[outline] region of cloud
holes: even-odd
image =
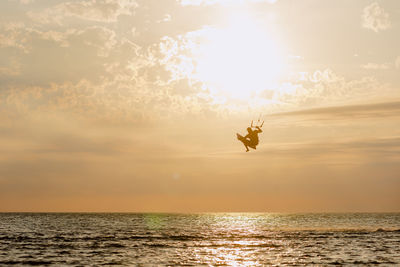
[[[400,68],[400,56],[398,56],[395,61],[395,64],[396,68]]]
[[[163,18],[159,20],[155,21],[158,23],[168,22],[171,21],[171,15],[169,14],[165,14]]]
[[[30,4],[35,2],[35,0],[20,0],[20,3],[23,4]]]
[[[7,54],[3,56],[3,61],[0,62],[0,77],[4,76],[8,77],[19,76],[21,72],[21,66],[20,64],[12,54]]]
[[[63,5],[62,8],[65,8],[67,15],[74,15],[82,19],[104,22],[114,22],[117,20],[118,16],[122,14],[131,15],[133,10],[137,5],[136,1],[132,0],[120,0],[116,1],[102,0],[92,0],[90,1],[68,2]]]
[[[93,116],[117,117],[126,118],[131,111],[135,119],[151,117],[157,114],[164,117],[183,114],[201,114],[237,110],[243,111],[249,107],[270,110],[281,107],[290,109],[297,105],[310,107],[320,105],[349,101],[362,97],[367,99],[386,95],[385,85],[373,77],[363,77],[358,80],[348,80],[330,69],[324,69],[302,73],[302,78],[282,80],[280,84],[268,84],[265,89],[252,95],[250,100],[238,101],[230,104],[231,99],[227,99],[208,88],[192,73],[196,71],[196,54],[203,37],[201,32],[211,27],[200,27],[207,19],[188,23],[193,30],[181,34],[182,28],[176,26],[187,20],[187,10],[198,10],[203,18],[212,8],[182,8],[176,0],[162,2],[146,0],[142,1],[69,1],[45,9],[50,20],[60,15],[60,23],[51,26],[25,22],[9,22],[2,25],[0,43],[0,57],[5,60],[0,62],[0,81],[5,88],[1,96],[8,101],[1,102],[27,112],[38,107],[53,110],[60,108]],[[118,30],[132,24],[137,22],[138,35],[132,36]],[[125,12],[134,12],[135,16],[121,16],[118,26],[101,22],[112,22]],[[163,26],[156,23],[166,15],[171,14],[171,20]],[[153,6],[159,4],[162,8],[149,13]],[[86,16],[88,21],[81,21],[81,16]],[[167,24],[179,30],[173,31]],[[125,6],[127,10],[119,10]]]
[[[111,191],[117,188],[128,194],[141,194],[164,191],[162,187],[167,183],[166,179],[171,179],[173,173],[179,172],[182,178],[190,172],[190,168],[183,165],[196,161],[197,166],[202,164],[200,160],[185,157],[189,134],[192,141],[203,142],[207,140],[198,140],[198,136],[195,130],[187,129],[183,132],[180,127],[171,130],[171,126],[176,127],[175,123],[169,126],[157,125],[148,120],[146,124],[126,123],[119,125],[113,121],[97,123],[92,117],[82,118],[63,112],[35,111],[18,116],[15,120],[6,121],[2,120],[0,127],[0,138],[1,152],[8,156],[0,158],[0,195],[4,196],[4,192],[40,194],[46,192],[58,192],[62,194],[74,194],[78,191],[84,195],[88,194],[85,188],[92,187],[108,195],[111,183],[118,183]],[[192,154],[196,154],[198,144],[194,143],[190,147]],[[196,122],[192,122],[193,127],[202,129]],[[213,139],[207,143],[216,143]],[[5,115],[0,111],[0,116]]]
[[[20,85],[32,84],[37,85],[48,85],[54,82],[63,82],[67,81],[76,82],[82,79],[98,80],[99,77],[106,74],[107,63],[111,63],[110,54],[116,46],[117,42],[113,31],[104,27],[97,26],[93,26],[83,29],[70,29],[63,31],[43,31],[26,27],[13,28],[13,29],[3,32],[5,39],[4,49],[0,49],[0,55],[7,60],[7,55],[11,52],[12,58],[9,58],[10,65],[18,66],[19,75],[14,79],[10,80],[8,76],[3,74],[0,78],[4,87],[9,84]]]
[[[54,23],[61,25],[66,18],[71,17],[75,17],[80,19],[98,22],[108,22],[106,23],[116,22],[118,17],[122,14],[131,15],[137,6],[136,0],[118,0],[114,1],[106,0],[86,0],[84,1],[74,1],[62,3],[55,6],[38,11],[30,11],[26,14],[34,21],[45,24]]]
[[[178,17],[181,21],[187,17],[175,0],[164,1],[161,6],[172,10],[151,12],[149,16],[149,9],[154,5],[160,5],[158,1],[142,1],[138,17],[129,17],[129,23],[119,21],[118,25],[128,26],[135,22],[140,30],[135,36],[126,33],[118,30],[112,25],[98,22],[111,22],[117,19],[118,15],[130,12],[138,12],[136,1],[122,1],[72,1],[45,8],[41,6],[28,14],[34,21],[24,18],[16,21],[0,24],[0,68],[0,79],[3,89],[0,93],[0,108],[3,112],[10,110],[20,113],[28,113],[38,109],[51,112],[66,111],[83,116],[90,116],[97,119],[124,121],[143,121],[152,118],[182,116],[212,112],[215,107],[199,83],[182,77],[170,78],[179,72],[166,66],[165,55],[160,51],[168,38],[160,40],[163,35],[170,33],[173,37],[176,32],[168,28],[156,31],[158,18],[170,18],[167,14],[171,14],[171,18]],[[165,24],[173,23],[181,24],[172,20]],[[150,27],[151,33],[144,32]],[[124,21],[129,16],[123,16]],[[88,20],[83,23],[80,19]],[[192,28],[198,24],[193,23]]]
[[[288,75],[273,83],[261,71],[259,74],[252,72],[249,79],[237,79],[244,82],[243,90],[260,86],[253,95],[242,102],[229,98],[229,94],[233,95],[236,91],[232,87],[240,83],[232,82],[231,86],[226,86],[229,90],[225,99],[221,99],[221,103],[235,101],[229,108],[233,110],[244,110],[249,107],[266,110],[273,110],[278,106],[282,107],[335,105],[347,103],[360,99],[371,100],[396,94],[396,90],[393,86],[382,82],[372,75],[362,77],[358,79],[348,79],[341,74],[329,68],[306,72],[298,72],[296,76]],[[174,38],[165,36],[160,43],[160,62],[171,74],[171,81],[189,79],[193,85],[197,81],[204,84],[197,88],[205,88],[215,101],[224,94],[224,88],[220,88],[223,83],[219,78],[226,73],[230,74],[229,69],[216,78],[211,75],[207,77],[212,82],[207,82],[200,70],[201,60],[204,56],[201,45],[207,38],[207,34],[213,31],[214,27],[204,27],[198,30],[190,32],[184,35],[179,35]],[[389,63],[380,65],[370,63],[362,67],[369,69],[383,69],[391,67]],[[264,77],[253,87],[251,82],[258,81],[255,76]],[[230,77],[229,81],[235,81],[235,75],[226,75]],[[236,71],[234,67],[232,73],[240,75]],[[202,93],[199,89],[197,93]],[[263,68],[258,68],[263,71]]]
[[[185,6],[190,5],[198,6],[199,5],[212,5],[219,4],[223,5],[240,4],[247,2],[254,3],[264,2],[273,4],[274,3],[278,0],[177,0],[179,1],[181,5]]]
[[[385,70],[390,69],[391,65],[392,64],[386,63],[379,64],[375,63],[368,63],[360,66],[362,67],[362,68],[370,70]]]
[[[20,23],[8,23],[0,24],[0,48],[17,48],[21,49],[25,52],[27,52],[27,49],[25,45],[28,41],[26,37],[25,36],[20,34],[22,29],[24,29],[26,25],[24,23],[18,22]]]
[[[364,8],[362,18],[362,26],[367,29],[369,29],[375,32],[378,32],[390,28],[391,24],[391,23],[389,19],[389,14],[376,2],[374,2]]]
[[[363,99],[363,101],[377,101],[377,99],[384,99],[398,94],[396,88],[391,86],[387,83],[383,83],[373,76],[365,76],[358,79],[354,79],[350,80],[329,68],[328,69],[316,70],[312,72],[298,72],[288,76],[286,81],[278,85],[274,89],[274,94],[272,98],[275,102],[281,103],[281,107],[293,108],[294,107],[308,107],[330,105],[342,105]]]
[[[277,106],[283,107],[306,106],[310,107],[315,106],[345,104],[362,98],[365,100],[374,100],[396,94],[396,89],[386,83],[383,83],[373,76],[365,76],[358,79],[349,80],[342,75],[329,68],[308,72],[298,72],[297,75],[290,75],[273,84],[266,82],[263,84],[268,84],[244,102],[236,101],[235,104],[229,107],[232,110],[236,109],[243,110],[250,106],[253,108],[259,108],[265,111],[276,109]],[[195,84],[196,78],[198,82],[203,83],[203,87],[199,86],[198,88],[204,88],[209,90],[209,94],[216,100],[218,97],[218,90],[204,82],[198,74],[199,56],[202,52],[199,47],[204,38],[204,33],[210,29],[206,27],[199,30],[180,35],[175,38],[167,37],[163,38],[160,44],[159,54],[160,62],[171,74],[171,81],[183,80],[186,79],[191,81],[191,84]],[[379,65],[370,63],[363,66],[368,69],[386,69],[392,65],[388,63]],[[247,87],[252,87],[248,81]],[[201,94],[201,89],[196,92]],[[222,103],[227,100],[221,100]],[[247,81],[251,79],[244,79]]]
[[[15,35],[9,34],[12,38],[26,40],[7,48],[0,49],[0,54],[4,60],[0,64],[0,79],[3,85],[3,89],[0,93],[0,112],[12,111],[19,114],[29,113],[38,110],[52,112],[67,112],[72,113],[79,117],[90,117],[96,120],[102,120],[120,122],[142,122],[151,119],[156,120],[162,118],[178,118],[193,114],[201,115],[217,109],[199,83],[186,79],[171,80],[171,73],[162,62],[163,58],[157,45],[144,49],[124,38],[117,39],[114,32],[104,27],[97,26],[83,29],[69,29],[65,31],[41,31],[28,28],[18,29]],[[14,49],[13,53],[9,53],[9,49]]]
[[[335,106],[331,107],[317,108],[288,112],[272,114],[271,116],[297,116],[310,117],[316,119],[342,119],[347,120],[350,118],[354,119],[367,118],[397,117],[400,117],[400,100],[395,102],[389,102],[368,104],[356,105]]]
[[[331,155],[343,153],[341,155],[350,154],[366,155],[373,158],[380,157],[382,161],[383,157],[397,161],[400,160],[399,154],[400,150],[400,137],[398,136],[391,137],[369,138],[360,138],[349,140],[322,142],[309,142],[289,143],[273,144],[269,146],[269,150],[265,152],[258,152],[262,155],[256,155],[261,158],[263,153],[282,155],[286,155],[292,157],[297,157],[301,154],[306,154],[309,156],[324,155],[322,154]],[[353,162],[349,161],[347,162],[350,164]]]

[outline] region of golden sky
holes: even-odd
[[[145,212],[259,211],[284,212],[365,211],[400,211],[400,2],[396,0],[344,0],[330,1],[308,0],[54,0],[0,0],[0,211],[122,211]],[[257,150],[246,153],[243,145],[236,140],[235,133],[244,134],[252,119],[257,120],[261,114],[265,122]]]

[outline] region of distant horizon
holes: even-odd
[[[199,214],[347,214],[351,213],[358,214],[358,213],[363,214],[396,214],[400,213],[400,211],[380,211],[376,212],[368,211],[363,212],[361,211],[354,211],[342,212],[338,211],[326,212],[317,212],[319,211],[311,212],[263,212],[231,211],[214,211],[192,212],[173,212],[163,211],[159,212],[153,211],[148,212],[144,211],[143,212],[125,211],[0,211],[0,214],[13,213],[21,213],[44,214],[75,214],[73,213],[80,214],[114,214],[112,213],[119,214],[189,214],[187,215],[194,214],[192,215]]]

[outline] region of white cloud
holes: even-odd
[[[393,95],[393,88],[387,84],[382,82],[371,76],[362,77],[358,79],[348,79],[338,72],[335,72],[330,69],[324,69],[311,72],[299,72],[294,78],[289,75],[276,83],[271,83],[267,86],[242,102],[237,101],[231,106],[229,106],[235,100],[229,99],[221,104],[231,110],[244,110],[248,107],[265,109],[288,106],[305,106],[309,107],[316,106],[349,103],[353,101],[369,100],[386,97],[391,94]],[[196,75],[196,44],[201,36],[198,30],[176,38],[164,38],[160,45],[160,52],[159,61],[171,74],[171,81],[177,81],[186,79],[192,82],[198,78]],[[368,69],[387,69],[392,67],[393,63],[378,64],[370,63],[361,67]],[[214,90],[203,82],[203,84],[211,97],[215,100],[222,94],[218,90]],[[174,92],[185,93],[193,93],[180,86],[180,89],[175,89]],[[200,86],[197,93],[201,92]],[[199,78],[197,81],[202,82]]]
[[[6,49],[0,49],[0,57],[5,60],[0,62],[0,81],[5,88],[0,94],[0,113],[5,110],[12,111],[16,114],[28,114],[35,110],[50,112],[67,112],[97,119],[113,121],[145,121],[149,118],[178,117],[190,115],[201,115],[212,110],[211,99],[197,94],[201,89],[201,85],[186,79],[171,80],[171,73],[162,62],[164,55],[160,53],[158,44],[145,49],[124,38],[117,38],[113,31],[105,27],[90,27],[79,29],[69,29],[62,31],[42,31],[21,26],[11,33],[13,40]],[[15,52],[16,58],[9,53],[10,46]],[[19,44],[16,40],[26,40]]]
[[[0,48],[18,48],[24,50],[26,53],[27,51],[25,44],[28,40],[27,40],[26,36],[20,34],[22,29],[23,29],[27,26],[23,23],[7,23],[0,25]]]
[[[224,5],[237,4],[241,4],[247,2],[251,2],[255,3],[260,2],[265,2],[273,4],[278,0],[180,0],[181,5],[185,6],[188,5],[212,5],[219,4]]]
[[[21,65],[16,59],[16,58],[11,55],[5,55],[0,63],[0,77],[3,76],[16,76],[20,75],[21,69]]]
[[[156,21],[158,23],[167,22],[171,21],[171,17],[172,18],[170,14],[165,14],[163,18]]]
[[[0,43],[0,57],[5,60],[0,65],[3,69],[0,73],[0,79],[4,87],[13,84],[18,84],[22,86],[25,84],[39,84],[44,85],[56,82],[70,81],[75,82],[81,79],[95,80],[99,77],[107,74],[107,66],[118,59],[109,57],[110,53],[114,53],[117,42],[114,31],[104,27],[94,26],[81,29],[68,29],[61,31],[43,31],[33,28],[25,27],[22,25],[19,27],[12,27],[8,29],[1,29],[0,34],[3,37]],[[17,78],[10,80],[6,76],[19,74]]]
[[[370,70],[385,70],[390,68],[390,64],[388,63],[376,64],[378,63],[368,63],[360,66],[362,67],[362,68]]]
[[[290,84],[293,91],[288,94],[279,87],[276,91],[274,97],[277,101],[283,104],[285,103],[293,107],[311,107],[327,105],[339,105],[363,101],[377,101],[377,99],[384,99],[397,94],[397,89],[393,88],[389,85],[380,81],[372,76],[366,76],[359,79],[349,80],[343,76],[329,69],[319,70],[309,73],[300,73],[296,76],[290,77],[286,84],[281,84],[288,88]]]
[[[30,11],[26,14],[34,21],[45,24],[54,23],[61,25],[64,19],[70,17],[75,17],[86,20],[101,22],[113,22],[117,21],[118,16],[122,14],[131,15],[133,11],[137,6],[136,0],[120,0],[116,1],[104,0],[87,0],[85,1],[79,1],[67,2],[39,11]]]
[[[400,56],[398,56],[395,61],[395,64],[396,68],[400,68]]]
[[[33,3],[36,1],[34,0],[20,0],[20,3],[24,4],[28,4]]]
[[[369,29],[375,32],[379,32],[379,31],[388,29],[391,25],[391,23],[389,19],[389,14],[376,2],[373,3],[364,8],[362,18],[362,26],[367,29]]]
[[[96,21],[111,22],[116,21],[118,16],[122,14],[126,14],[129,15],[133,13],[131,9],[137,6],[136,2],[132,0],[121,0],[117,1],[101,0],[92,0],[90,1],[71,2],[63,4],[67,14],[74,15],[80,18],[90,20]]]
[[[347,80],[339,74],[327,69],[308,73],[303,71],[297,79],[285,78],[279,82],[268,84],[241,102],[224,97],[217,90],[213,91],[192,73],[196,71],[195,55],[202,36],[200,30],[190,31],[185,34],[165,34],[160,43],[133,43],[130,36],[115,30],[117,25],[92,22],[84,22],[77,18],[87,13],[88,19],[109,22],[117,19],[121,3],[133,4],[133,1],[85,1],[71,2],[61,4],[68,10],[56,12],[54,16],[64,26],[53,25],[50,29],[46,25],[15,23],[0,24],[0,58],[4,59],[0,64],[0,81],[5,88],[3,96],[12,95],[16,106],[34,109],[42,105],[43,109],[61,109],[75,111],[93,112],[98,116],[122,118],[134,110],[143,117],[152,115],[163,116],[198,114],[205,111],[219,112],[224,109],[230,112],[237,110],[241,112],[249,107],[268,108],[273,105],[297,105],[310,106],[343,101],[375,92],[375,96],[383,96],[379,82],[372,77],[366,77],[359,80]],[[43,87],[40,99],[36,101],[30,94]],[[386,68],[386,64],[376,65],[370,63],[364,66],[371,69]],[[174,12],[166,13],[162,11],[156,18],[172,13],[171,17],[176,17]],[[134,40],[139,42],[147,36],[138,35]],[[301,56],[289,55],[289,59],[300,60]],[[71,21],[75,21],[74,28],[67,27]],[[12,93],[7,88],[18,88]],[[396,66],[400,67],[400,56]],[[169,20],[170,16],[166,15],[164,19]],[[391,62],[389,66],[393,67],[395,63]],[[90,12],[90,8],[97,9]],[[134,12],[143,12],[139,9]]]

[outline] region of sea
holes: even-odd
[[[400,266],[400,213],[298,213],[294,214],[280,213],[208,213],[186,214],[146,213],[0,213],[0,266],[16,265],[91,266],[109,265],[126,266],[348,266],[363,265]]]

